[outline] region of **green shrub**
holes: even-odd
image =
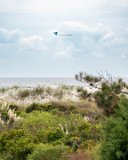
[[[36,95],[40,95],[44,93],[44,88],[40,86],[37,87],[32,90],[32,94]]]
[[[117,108],[119,100],[120,94],[128,94],[127,89],[128,89],[128,85],[122,79],[114,80],[113,81],[113,77],[111,75],[107,73],[105,77],[102,73],[101,75],[97,77],[98,76],[93,76],[82,72],[77,75],[75,75],[76,80],[78,80],[84,83],[89,85],[92,89],[94,89],[98,90],[94,95],[95,100],[98,105],[99,106],[103,108],[105,114],[108,115],[109,115],[115,112],[116,107]],[[82,94],[84,95],[86,99],[86,93]]]
[[[6,92],[7,89],[5,88],[0,88],[0,92],[2,93]]]
[[[95,100],[98,106],[103,108],[105,114],[108,115],[109,115],[115,112],[116,107],[117,108],[119,100],[119,96],[115,93],[111,85],[110,87],[107,83],[103,83],[102,86],[102,87],[101,91],[97,91],[94,96],[95,98]]]
[[[60,122],[61,124],[64,120],[64,118],[62,117],[57,116],[47,112],[34,111],[34,112],[29,113],[29,116],[28,114],[26,118],[25,118],[23,123],[22,126],[26,132],[27,133],[37,137],[40,142],[45,143],[51,140],[52,141],[53,139],[56,140],[63,135],[62,134],[59,129],[58,131],[59,125]]]
[[[8,108],[9,106],[9,109],[13,109],[12,110],[14,109],[16,112],[19,108],[19,106],[15,104],[9,104]]]
[[[30,113],[30,112],[34,111],[38,110],[36,111],[42,111],[40,110],[45,111],[50,111],[55,109],[56,107],[49,103],[39,104],[41,103],[33,103],[26,108],[26,113]]]
[[[80,98],[85,99],[85,98],[89,98],[91,94],[86,91],[88,90],[83,89],[80,94],[79,93]]]
[[[5,131],[0,134],[0,154],[5,154],[7,156],[5,160],[7,160],[9,155],[10,159],[8,160],[26,160],[27,155],[31,153],[33,149],[34,145],[34,142],[35,138],[31,136],[26,136],[23,130],[8,130],[10,131]]]
[[[1,115],[0,116],[3,121],[6,122],[9,120],[8,112],[9,111],[5,110],[0,113]]]
[[[54,89],[53,89],[49,87],[48,86],[45,90],[45,92],[49,95],[53,95]]]
[[[41,106],[37,103],[34,103],[30,105],[26,108],[26,113],[29,113],[35,110],[42,110]]]
[[[59,109],[57,110],[67,113],[71,113],[74,109],[75,111],[75,106],[74,108],[73,104],[66,102],[62,102],[64,101],[60,102],[62,101],[58,102],[51,102],[51,108],[55,109]]]
[[[121,97],[121,101],[119,104],[119,109],[117,110],[115,115],[107,120],[104,124],[103,129],[103,141],[101,147],[101,160],[127,160],[128,158],[128,99],[122,98]]]
[[[20,90],[18,94],[19,98],[22,98],[23,99],[29,96],[30,95],[30,91],[27,89],[23,89],[25,90]]]
[[[57,128],[57,129],[52,130],[54,131],[49,131],[47,136],[48,138],[48,142],[55,141],[56,141],[61,138],[64,137],[64,133],[61,129]]]
[[[40,144],[38,145],[37,145],[33,153],[32,154],[28,156],[27,160],[60,160],[65,152],[66,151],[66,147],[64,146],[59,145],[55,146],[54,146],[50,144]]]

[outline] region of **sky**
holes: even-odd
[[[128,0],[53,0],[0,0],[0,77],[72,77],[76,74],[82,71],[91,74],[95,74],[98,72],[107,72],[115,76],[119,76],[128,77]],[[52,32],[58,32],[61,34],[72,34],[72,36],[55,36]]]

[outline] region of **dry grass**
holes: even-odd
[[[69,160],[93,160],[91,154],[88,152],[80,151],[76,153],[74,153],[74,154],[70,156]]]

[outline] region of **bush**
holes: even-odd
[[[26,118],[25,118],[23,123],[22,126],[26,132],[27,133],[37,137],[37,138],[40,142],[45,143],[49,141],[58,140],[60,136],[61,139],[62,134],[59,129],[59,131],[58,132],[58,127],[60,130],[59,126],[59,122],[60,124],[63,120],[63,117],[61,117],[54,115],[50,113],[44,112],[35,111],[28,114]]]
[[[19,108],[19,106],[15,104],[9,104],[8,108],[9,106],[9,109],[13,110],[13,108],[16,112]]]
[[[27,89],[19,91],[18,96],[23,99],[29,96],[30,95],[30,91]]]
[[[38,145],[37,145],[33,153],[32,154],[28,156],[27,160],[60,160],[65,152],[66,151],[66,147],[64,146],[59,145],[55,146],[54,146],[50,144],[40,144]]]
[[[48,86],[45,90],[45,91],[49,96],[52,95],[53,95],[54,89],[53,89],[49,87]]]
[[[91,94],[88,93],[87,90],[83,89],[85,90],[82,90],[79,96],[81,97],[79,98],[86,99],[84,98],[89,98]]]
[[[27,155],[31,153],[32,151],[34,146],[34,142],[35,138],[31,136],[27,136],[25,135],[23,130],[16,130],[12,129],[14,130],[6,131],[2,132],[0,135],[0,154],[1,154],[5,155],[4,159],[7,160],[8,160],[8,157],[10,157],[9,160],[26,160]]]
[[[26,108],[26,113],[29,113],[35,110],[42,110],[41,106],[39,104],[35,103],[34,103],[30,105]]]
[[[85,83],[86,85],[86,83],[93,89],[99,90],[94,95],[95,100],[98,105],[99,106],[103,108],[104,112],[107,115],[111,115],[109,114],[114,113],[116,108],[117,108],[119,100],[120,94],[128,94],[128,87],[127,83],[125,83],[122,79],[114,80],[113,82],[113,79],[110,74],[107,73],[107,74],[105,77],[102,73],[101,76],[93,76],[82,72],[75,76],[76,80],[78,80]],[[86,92],[82,95],[84,95],[86,99]]]
[[[89,98],[91,94],[90,93],[89,94],[87,90],[82,87],[77,87],[76,90],[78,93],[80,97],[80,98],[85,99],[85,98]]]
[[[0,92],[3,93],[8,89],[5,88],[0,88]]]
[[[64,90],[61,88],[57,88],[54,93],[54,97],[59,98],[57,99],[62,99],[64,94]]]
[[[115,115],[107,120],[104,125],[103,132],[103,141],[101,147],[101,160],[127,160],[128,158],[128,99],[124,98],[121,98],[121,100],[119,104],[119,109],[117,110]]]
[[[29,113],[33,111],[42,111],[40,110],[45,111],[51,111],[57,108],[56,106],[52,105],[52,101],[50,105],[50,103],[42,103],[44,104],[37,103],[33,103],[26,108],[26,113]]]
[[[112,86],[110,86],[106,83],[104,83],[103,82],[101,91],[98,91],[94,94],[95,100],[98,106],[103,108],[105,114],[108,115],[109,115],[115,112],[116,107],[117,108],[119,100],[119,96],[114,92]]]
[[[35,95],[40,95],[44,93],[44,88],[40,86],[37,87],[32,90],[32,93]]]
[[[64,136],[64,132],[60,129],[59,128],[55,129],[53,131],[49,131],[47,137],[48,135],[48,142],[55,141],[56,141]]]

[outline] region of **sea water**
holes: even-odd
[[[84,85],[84,84],[76,80],[74,79],[76,78],[0,78],[0,88],[3,87],[21,86],[30,87],[35,87],[40,85],[41,86],[50,85],[48,86],[55,85],[61,85],[80,86]]]
[[[49,86],[58,85],[63,85],[78,86],[85,86],[87,85],[76,80],[74,79],[76,78],[0,78],[0,88],[5,87],[19,86],[26,87],[35,87],[40,85],[41,86],[47,86],[45,85]],[[128,83],[128,78],[124,78],[124,81]]]

